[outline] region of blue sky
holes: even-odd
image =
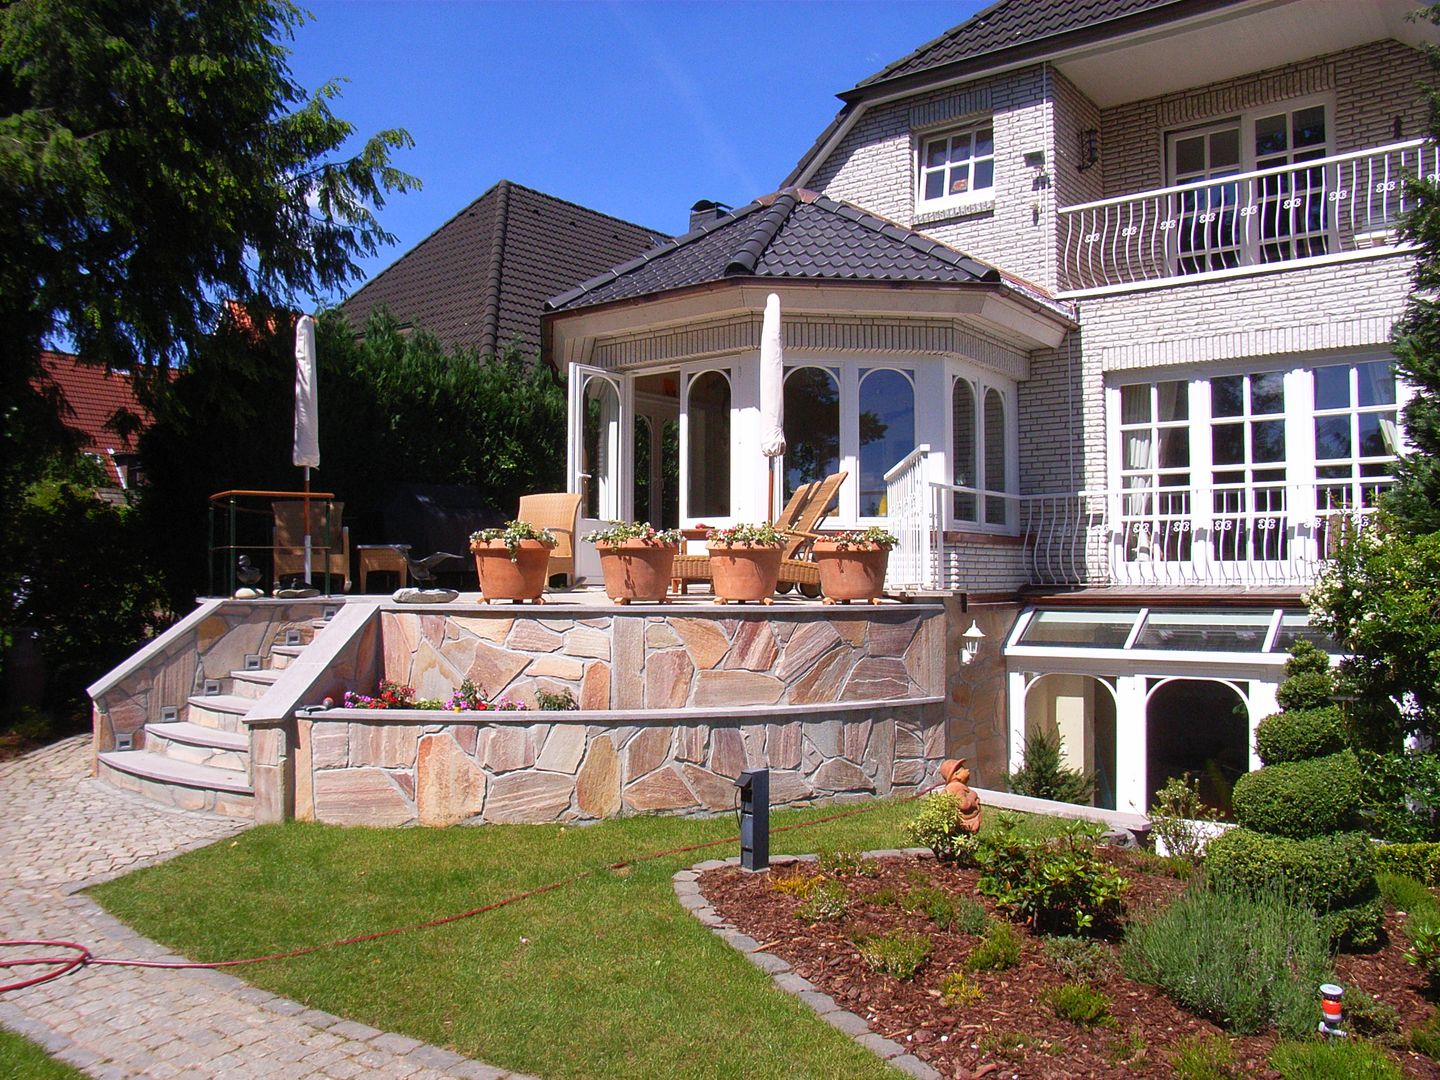
[[[478,2],[474,0],[306,0],[314,18],[297,31],[290,64],[298,83],[311,90],[330,77],[348,78],[335,111],[366,135],[387,127],[406,127],[417,143],[395,163],[423,180],[423,189],[388,201],[380,220],[400,241],[362,266],[368,279],[503,177],[663,232],[684,232],[690,204],[705,197],[738,206],[776,187],[840,107],[838,93],[981,9],[981,0],[819,0],[780,2]]]

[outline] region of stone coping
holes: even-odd
[[[191,641],[191,630],[229,601],[222,599],[200,600],[195,610],[160,635],[147,643],[119,665],[111,670],[87,688],[87,693],[92,700],[112,689],[135,672],[145,668],[154,660]]]
[[[766,951],[755,939],[742,933],[718,914],[700,889],[699,878],[706,871],[740,865],[738,857],[705,860],[675,874],[671,882],[678,901],[694,917],[753,964],[769,975],[777,988],[798,998],[823,1020],[904,1073],[919,1080],[942,1080],[941,1074],[929,1064],[908,1051],[906,1047],[873,1031],[862,1017],[841,1007],[832,997],[798,974],[787,961]],[[914,856],[933,859],[933,853],[928,847],[870,851],[862,854],[863,858]],[[770,857],[770,867],[818,861],[817,855],[783,856]]]
[[[913,603],[889,602],[878,604],[824,605],[818,599],[769,605],[732,603],[723,605],[707,599],[689,602],[683,597],[664,603],[634,603],[623,605],[606,602],[558,601],[550,598],[544,605],[502,603],[491,605],[463,599],[443,604],[409,604],[395,603],[387,597],[376,597],[378,607],[384,612],[438,615],[462,614],[468,617],[487,614],[511,618],[527,616],[539,619],[574,617],[574,612],[584,612],[586,618],[633,615],[667,615],[685,617],[701,614],[726,618],[800,615],[855,619],[874,613],[944,613],[944,605],[934,600]]]
[[[293,717],[312,721],[344,721],[411,725],[469,723],[484,724],[511,723],[529,725],[537,723],[634,726],[638,723],[661,722],[713,721],[734,718],[739,722],[751,722],[758,716],[801,717],[820,714],[829,717],[832,713],[881,710],[939,704],[947,700],[943,694],[922,697],[785,705],[777,704],[653,709],[595,710],[506,710],[460,711],[433,710],[317,708],[296,710]],[[247,717],[243,721],[251,726],[282,722],[286,717]]]

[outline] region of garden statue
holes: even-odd
[[[961,828],[972,834],[977,833],[980,827],[982,812],[979,797],[968,785],[971,774],[963,759],[946,759],[940,766],[940,775],[944,785],[943,791],[956,797],[959,803]]]

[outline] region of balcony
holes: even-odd
[[[1369,149],[1077,205],[1059,210],[1060,284],[1063,296],[1098,295],[1184,281],[1202,280],[1347,260],[1399,247],[1397,220],[1415,203],[1406,181],[1422,174],[1431,182],[1440,177],[1440,148],[1420,139]]]
[[[1018,584],[1057,586],[1201,587],[1248,590],[1302,590],[1315,582],[1343,536],[1368,526],[1380,494],[1394,482],[1388,474],[1355,478],[1135,488],[1007,497],[1009,549],[1018,548],[1015,566]],[[892,555],[888,587],[895,591],[975,590],[977,578],[990,570],[946,540],[947,503],[994,494],[923,478],[924,455],[916,454],[894,470],[889,492],[892,528],[901,541]]]

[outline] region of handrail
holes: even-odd
[[[239,497],[285,498],[316,500],[329,500],[335,498],[335,494],[331,492],[304,492],[253,490],[236,489],[215,493],[208,497],[208,501],[213,502],[226,498]]]
[[[931,449],[929,444],[919,444],[912,451],[884,473],[883,480],[889,483],[929,454]]]
[[[1337,164],[1381,154],[1418,148],[1427,144],[1427,139],[1413,139],[1335,155],[1240,173],[1231,174],[1112,197],[1058,208],[1057,212],[1063,214],[1120,205],[1147,198],[1152,198],[1294,172],[1300,169],[1319,167],[1330,164]]]

